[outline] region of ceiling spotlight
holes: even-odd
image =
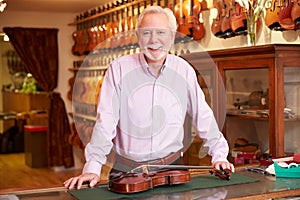
[[[7,4],[6,0],[0,0],[0,12],[3,12],[7,5]]]

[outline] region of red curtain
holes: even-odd
[[[57,37],[58,29],[38,28],[7,27],[6,27],[3,29],[10,39],[11,43],[23,61],[25,65],[26,70],[33,75],[37,82],[48,94],[50,102],[48,135],[47,139],[48,151],[48,162],[49,166],[61,166],[70,167],[74,166],[74,161],[72,151],[72,146],[69,142],[68,139],[71,134],[70,126],[64,102],[60,96],[61,95],[53,90],[57,87],[58,73],[58,46]]]

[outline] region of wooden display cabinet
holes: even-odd
[[[9,91],[2,91],[3,99],[3,112],[7,113],[11,112],[16,113],[29,113],[32,111],[48,111],[50,107],[50,101],[47,93],[45,92],[40,92],[32,94],[21,93],[17,92]],[[35,119],[35,117],[33,114],[32,118],[28,119],[28,123],[30,124],[34,124],[36,123],[46,125],[47,121],[47,113],[45,114],[39,114],[39,117],[41,117],[44,119]],[[9,121],[5,121],[3,130],[6,130],[12,126],[16,123],[11,120]]]
[[[3,111],[6,112],[14,111],[15,112],[26,112],[34,110],[48,110],[50,105],[49,102],[48,94],[45,92],[41,92],[33,94],[29,94],[14,92],[9,92],[3,91]]]
[[[257,123],[258,127],[251,132],[245,135],[252,139],[254,134],[259,137],[266,133],[265,140],[259,141],[266,144],[270,154],[273,156],[282,156],[299,151],[297,142],[300,136],[297,132],[297,126],[299,129],[300,123],[300,44],[269,44],[266,45],[219,50],[207,51],[215,63],[224,82],[226,90],[226,122],[223,131],[232,148],[233,141],[235,134],[237,139],[242,134],[233,131],[247,132],[249,128],[249,124]],[[206,53],[192,53],[183,57],[198,66],[208,65],[208,57],[200,56]],[[259,87],[263,91],[259,103],[250,104],[251,88],[253,88],[252,92],[257,91]],[[237,97],[239,94],[242,102],[242,96],[248,96],[248,106],[241,105],[244,109],[233,106],[233,102],[237,103],[237,99],[232,96]],[[216,92],[212,99],[223,101],[222,96]],[[245,91],[240,90],[243,84]],[[234,122],[237,125],[233,127]],[[234,87],[240,88],[236,90]],[[239,79],[241,81],[234,81]]]

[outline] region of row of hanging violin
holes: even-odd
[[[247,34],[247,25],[246,16],[241,6],[233,0],[215,0],[214,2],[214,6],[217,10],[217,14],[216,18],[214,18],[211,26],[211,30],[214,35],[219,38],[227,38],[232,37],[238,35],[243,35]]]
[[[77,24],[76,30],[73,34],[74,44],[72,48],[72,53],[75,55],[85,55],[94,50],[97,45],[101,45],[101,48],[106,49],[114,48],[119,47],[126,48],[130,45],[137,42],[128,40],[135,37],[125,38],[126,37],[119,38],[122,40],[117,42],[115,36],[119,33],[123,33],[135,29],[134,25],[135,25],[136,18],[133,17],[136,16],[134,5],[130,7],[125,7],[124,10],[117,10],[114,12],[108,12],[109,10],[117,7],[124,4],[125,1],[121,2],[116,0],[115,2],[108,4],[102,6],[97,9],[98,10],[94,9],[89,12],[88,11],[81,15],[77,16],[77,21],[85,21]],[[108,14],[86,21],[84,19],[101,13],[108,13]]]
[[[76,30],[73,34],[74,44],[72,48],[72,53],[75,55],[86,55],[91,52],[96,48],[106,52],[117,49],[128,50],[137,48],[138,45],[135,33],[137,19],[142,10],[146,8],[149,5],[157,5],[170,8],[175,14],[178,25],[178,33],[175,40],[176,43],[189,41],[191,38],[195,40],[200,40],[204,37],[205,33],[203,22],[201,22],[201,5],[198,0],[186,0],[178,2],[173,0],[170,4],[168,0],[160,0],[147,2],[147,0],[117,0],[117,1],[104,5],[86,12],[76,17]]]
[[[266,26],[270,28],[272,30],[280,31],[289,30],[295,30],[300,28],[300,0],[274,0],[266,2],[269,5],[267,5],[265,21]]]
[[[218,12],[217,17],[213,21],[211,28],[212,33],[217,37],[222,38],[227,38],[232,37],[238,35],[243,35],[247,34],[247,23],[246,16],[241,6],[233,0],[214,0],[214,6]],[[289,30],[295,30],[300,28],[300,0],[270,0],[266,2],[266,13],[265,22],[266,26],[272,30],[280,31]],[[259,19],[257,23],[258,29],[261,23]]]

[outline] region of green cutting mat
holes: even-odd
[[[211,188],[216,187],[222,186],[226,186],[238,184],[249,183],[259,181],[258,179],[253,178],[236,173],[233,173],[231,177],[230,181],[222,180],[217,177],[213,176],[203,176],[195,177],[191,178],[191,181],[180,185],[167,186],[157,187],[144,192],[132,194],[120,194],[112,192],[107,189],[107,185],[94,188],[89,188],[78,190],[69,190],[68,192],[73,196],[79,200],[96,200],[117,199],[121,198],[126,199],[145,197],[155,195],[170,193],[181,192],[197,189]]]

